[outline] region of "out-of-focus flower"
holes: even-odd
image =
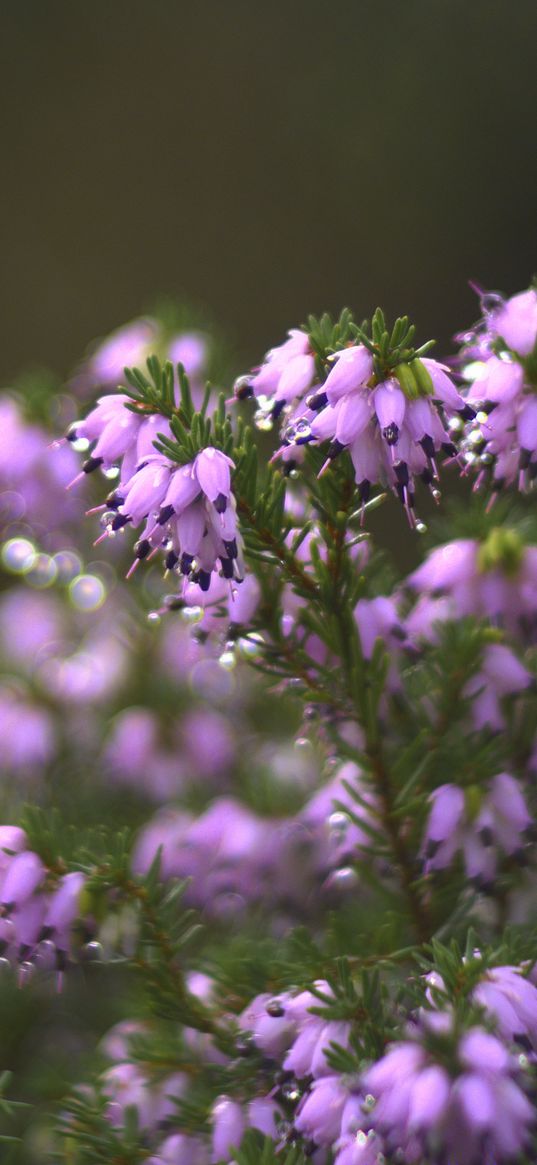
[[[528,832],[533,823],[519,783],[507,773],[500,773],[491,779],[487,788],[483,790],[474,785],[467,792],[452,783],[440,786],[430,796],[431,809],[421,850],[426,872],[443,869],[450,865],[458,852],[462,850],[467,877],[479,885],[490,888],[495,876],[499,851],[510,856],[521,853],[528,841]]]
[[[460,361],[468,387],[465,396],[477,410],[475,421],[467,428],[462,446],[467,463],[478,470],[476,487],[489,481],[495,494],[505,486],[517,483],[520,489],[526,490],[537,477],[537,368],[536,353],[537,331],[537,293],[533,288],[505,300],[496,296],[491,306],[486,297],[482,297],[483,318],[474,331],[464,335]]]

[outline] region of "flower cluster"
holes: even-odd
[[[523,1088],[517,1060],[496,1036],[476,1025],[454,1040],[453,1021],[449,1013],[428,1012],[424,1014],[422,1027],[414,1039],[396,1044],[365,1074],[363,1085],[376,1101],[370,1118],[384,1138],[389,1151],[399,1151],[405,1162],[449,1160],[461,1165],[478,1165],[485,1160],[492,1165],[515,1158],[527,1147],[535,1112]]]
[[[86,395],[98,389],[114,389],[123,382],[125,367],[142,366],[150,354],[156,352],[174,364],[182,364],[189,379],[195,402],[201,402],[210,351],[210,342],[207,333],[193,330],[179,331],[169,334],[159,321],[152,317],[143,317],[134,320],[117,329],[94,347],[90,354],[78,368],[72,380],[72,386],[77,393]]]
[[[314,891],[321,889],[327,905],[344,890],[356,884],[355,866],[367,856],[375,817],[374,799],[361,782],[357,767],[349,761],[326,787],[314,794],[300,811],[290,818],[263,818],[233,797],[218,797],[198,818],[183,810],[163,810],[142,830],[134,855],[134,866],[137,872],[147,871],[160,847],[162,855],[161,873],[164,878],[189,877],[192,881],[187,891],[187,901],[217,916],[240,912],[253,903],[278,904],[281,912],[302,913],[315,905]],[[360,798],[370,809],[358,809],[348,786],[360,789]],[[356,821],[357,815],[364,821],[363,830]]]
[[[404,347],[406,321],[398,321],[392,335],[395,344],[391,355],[386,351],[384,321],[377,313],[377,329],[373,328],[373,341],[352,342],[328,355],[324,362],[325,378],[315,380],[318,368],[307,334],[301,330],[292,330],[287,341],[267,354],[263,366],[252,376],[239,378],[235,394],[240,398],[250,395],[262,396],[260,424],[284,414],[283,445],[278,454],[287,462],[297,460],[302,446],[328,443],[323,472],[345,449],[349,452],[362,505],[366,503],[375,484],[392,489],[405,508],[410,524],[415,527],[415,479],[420,478],[438,498],[438,456],[457,457],[450,431],[450,422],[474,416],[474,411],[457,390],[446,366]]]
[[[0,826],[0,943],[2,959],[19,966],[20,981],[24,982],[37,966],[45,970],[57,970],[60,976],[70,959],[77,939],[81,940],[81,933],[76,936],[76,927],[81,917],[81,896],[86,879],[84,874],[78,871],[57,875],[49,872],[37,854],[28,848],[26,833],[17,826]]]
[[[437,788],[429,798],[431,809],[426,828],[421,852],[426,872],[443,869],[450,865],[459,851],[463,853],[467,877],[481,888],[492,888],[496,874],[498,851],[520,860],[531,836],[533,825],[520,784],[506,772],[493,777],[485,790],[473,785],[466,790],[456,785],[446,784]]]
[[[535,638],[537,619],[537,547],[525,545],[515,530],[508,527],[494,527],[482,542],[472,538],[454,540],[434,549],[419,568],[408,577],[406,585],[424,595],[449,597],[451,616],[456,619],[471,615],[486,619],[526,642]]]
[[[477,413],[474,423],[465,432],[463,447],[467,464],[479,468],[476,487],[490,481],[494,494],[515,482],[525,491],[537,478],[537,291],[532,288],[505,300],[499,296],[482,296],[483,317],[475,329],[459,337],[463,342],[460,360],[468,386],[465,396]]]
[[[144,526],[135,548],[135,564],[160,550],[164,555],[166,569],[181,574],[185,584],[192,581],[205,593],[210,589],[212,572],[220,571],[227,581],[241,582],[243,578],[241,543],[231,482],[232,459],[211,445],[199,451],[191,463],[179,466],[155,449],[156,436],[171,436],[169,421],[157,414],[148,415],[132,409],[126,396],[117,393],[102,397],[84,421],[75,424],[67,438],[76,444],[83,440],[93,446],[79,477],[100,468],[107,472],[119,468],[119,483],[102,508],[103,537],[112,536],[128,525],[134,528]]]

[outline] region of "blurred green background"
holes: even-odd
[[[26,365],[48,365],[62,375],[72,366],[91,337],[102,334],[151,305],[159,294],[176,294],[206,306],[234,341],[241,360],[253,360],[309,312],[349,304],[363,315],[380,301],[388,312],[409,311],[419,320],[419,336],[436,335],[444,352],[452,332],[474,319],[477,309],[467,278],[511,292],[526,284],[537,266],[534,227],[537,168],[536,0],[243,0],[91,0],[19,0],[1,5],[2,206],[3,214],[0,371],[2,384]]]

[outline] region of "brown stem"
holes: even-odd
[[[396,861],[401,882],[414,923],[417,935],[421,944],[426,942],[431,938],[432,928],[428,910],[414,883],[411,860],[396,817],[393,810],[393,795],[388,771],[385,764],[380,742],[368,741],[366,749],[376,787],[380,797],[382,809],[382,820],[390,841],[392,851]]]

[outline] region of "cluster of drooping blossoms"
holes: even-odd
[[[326,379],[314,384],[317,366],[307,333],[293,330],[285,343],[269,352],[262,367],[250,377],[241,377],[235,387],[238,398],[262,394],[260,426],[283,413],[283,445],[278,454],[287,462],[297,460],[297,453],[304,445],[328,443],[325,468],[346,449],[350,454],[362,505],[367,502],[373,485],[391,488],[403,503],[411,525],[415,526],[415,479],[420,478],[438,496],[438,456],[456,457],[457,453],[449,431],[450,422],[475,415],[473,409],[458,392],[446,366],[409,350],[409,355],[401,358],[402,347],[395,349],[393,361],[380,360],[380,348],[374,343],[355,342],[332,353],[325,363]]]
[[[77,444],[82,441],[92,445],[91,453],[84,463],[81,477],[99,468],[105,472],[119,468],[119,482],[102,509],[103,537],[113,535],[128,525],[143,528],[135,549],[135,563],[160,550],[164,553],[166,569],[182,575],[185,587],[190,582],[197,584],[203,594],[209,590],[213,572],[220,572],[226,580],[240,582],[243,578],[241,547],[230,473],[235,464],[224,452],[212,446],[202,449],[190,463],[179,466],[157,451],[154,444],[158,434],[170,436],[169,422],[159,414],[148,415],[127,407],[129,400],[124,394],[110,394],[101,398],[85,420],[75,423],[67,438]]]
[[[189,379],[195,403],[201,403],[207,371],[210,346],[209,337],[205,333],[192,330],[178,332],[168,336],[158,320],[150,316],[135,319],[114,331],[97,345],[78,369],[71,382],[75,391],[81,394],[88,394],[102,388],[114,389],[123,382],[125,367],[142,367],[150,353],[156,353],[163,359],[171,360],[174,365],[181,362]]]
[[[537,628],[537,547],[525,545],[515,530],[507,527],[494,527],[482,542],[475,539],[458,539],[432,550],[423,564],[406,580],[411,588],[431,597],[446,596],[450,599],[452,617],[461,618],[472,615],[488,620],[526,643],[534,641]]]
[[[457,854],[462,851],[467,878],[484,890],[492,890],[497,870],[498,854],[502,853],[520,863],[533,834],[534,823],[519,784],[510,774],[504,772],[493,777],[485,788],[474,785],[464,789],[452,784],[446,784],[437,788],[429,798],[431,807],[421,851],[426,873],[445,869],[452,864]]]
[[[237,1047],[244,1056],[254,1047],[263,1057],[262,1079],[251,1100],[244,1097],[244,1084],[237,1095],[220,1095],[211,1106],[210,1133],[160,1132],[175,1123],[173,1097],[189,1100],[189,1077],[180,1070],[162,1082],[152,1082],[132,1055],[130,1037],[143,1035],[143,1025],[123,1022],[106,1037],[104,1051],[116,1063],[104,1075],[103,1088],[109,1100],[107,1115],[114,1124],[122,1126],[128,1105],[135,1105],[148,1143],[154,1145],[147,1165],[206,1165],[217,1162],[232,1165],[246,1130],[253,1127],[274,1140],[278,1150],[297,1143],[316,1165],[380,1165],[388,1158],[409,1165],[439,1165],[447,1160],[454,1165],[499,1165],[513,1160],[530,1145],[536,1115],[527,1093],[532,1085],[527,1066],[534,1060],[537,1043],[537,990],[522,966],[483,966],[478,955],[458,969],[468,978],[468,1002],[481,1011],[485,1027],[475,1018],[467,1028],[460,1026],[438,971],[427,976],[428,1005],[405,1026],[404,1038],[388,1046],[381,1059],[372,1064],[356,1056],[356,1070],[343,1073],[332,1065],[334,1047],[352,1056],[361,1042],[356,1020],[330,1017],[335,995],[327,981],[319,980],[310,989],[258,994],[232,1022],[238,1026]],[[224,1066],[228,1060],[209,1037],[185,1028],[182,1037],[191,1059],[201,1054],[208,1062]],[[187,978],[190,991],[211,1006],[214,983],[205,975],[191,973]]]
[[[81,896],[86,880],[85,875],[78,871],[59,875],[49,872],[38,855],[28,848],[26,834],[18,826],[0,826],[0,945],[1,959],[19,967],[20,982],[24,983],[37,966],[45,971],[56,970],[60,977],[70,959],[76,943],[80,944],[84,936],[82,926],[77,932],[77,926],[81,921]]]
[[[217,797],[198,818],[184,810],[163,810],[142,830],[134,855],[134,867],[137,872],[147,872],[159,849],[161,853],[161,874],[163,878],[191,878],[185,900],[214,915],[239,914],[253,904],[278,905],[279,913],[274,913],[275,926],[281,928],[281,918],[300,916],[319,906],[319,890],[327,906],[344,891],[357,885],[356,869],[369,852],[371,835],[376,819],[374,799],[363,782],[355,765],[350,762],[343,765],[333,780],[310,798],[297,814],[283,818],[264,818],[233,797]],[[361,802],[370,807],[358,810],[347,785],[357,789]],[[357,820],[364,820],[363,830]]]
[[[476,1025],[458,1036],[450,1012],[423,1012],[421,1022],[412,1039],[393,1045],[381,1060],[365,1073],[362,1085],[375,1100],[370,1120],[384,1139],[387,1150],[406,1163],[450,1161],[457,1165],[494,1165],[515,1159],[528,1147],[535,1115],[533,1106],[525,1093],[519,1061],[498,1037]]]
[[[458,337],[463,343],[460,360],[468,387],[464,396],[476,411],[475,421],[467,427],[462,447],[467,464],[478,469],[476,487],[490,480],[494,493],[516,482],[521,490],[526,490],[537,477],[537,290],[531,289],[505,300],[496,295],[482,297],[483,318],[475,329]]]

